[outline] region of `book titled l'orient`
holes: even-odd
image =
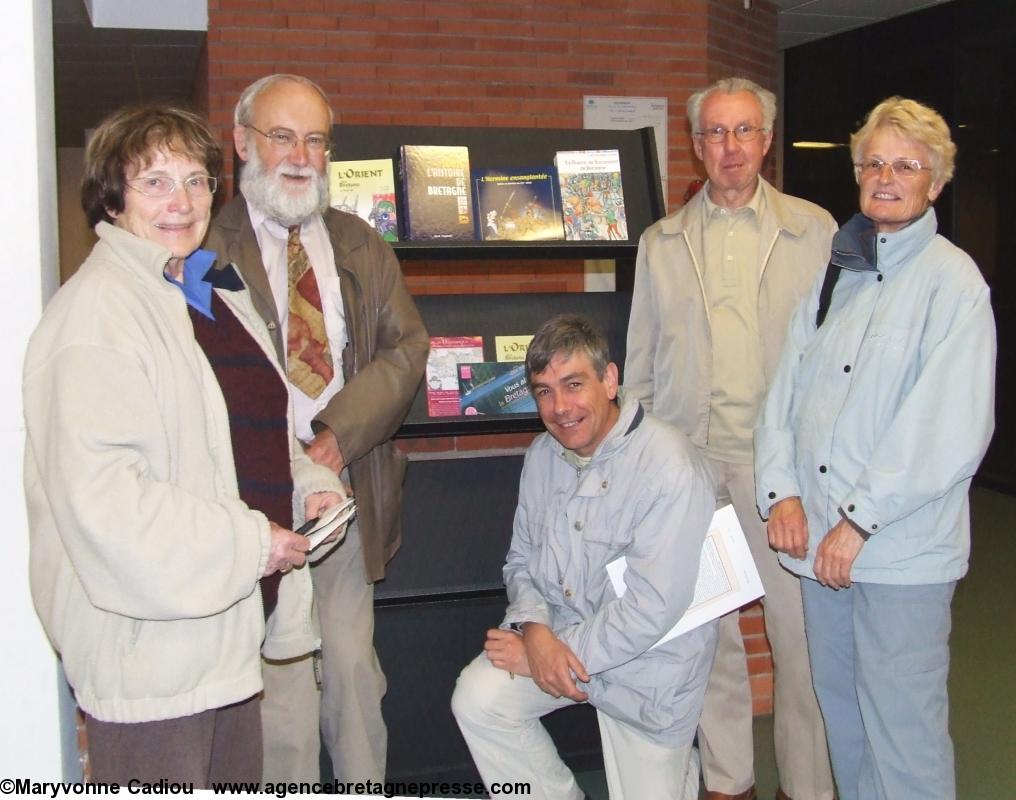
[[[371,225],[386,242],[398,241],[397,212],[393,163],[391,159],[370,159],[362,160],[333,161],[329,165],[329,186],[331,207],[359,216]]]
[[[463,146],[407,145],[401,147],[400,169],[405,203],[403,208],[404,228],[408,239],[414,241],[468,241],[474,239],[472,199],[468,148]]]
[[[619,152],[615,149],[600,150],[564,151],[556,153],[555,160],[560,185],[565,236],[567,240],[628,240]]]

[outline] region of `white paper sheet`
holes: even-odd
[[[732,505],[728,505],[716,510],[702,549],[699,571],[693,599],[687,611],[677,624],[656,643],[655,647],[752,601],[764,594],[764,589],[755,564]],[[606,568],[616,594],[621,598],[627,589],[623,576],[628,564],[623,556],[607,564]]]

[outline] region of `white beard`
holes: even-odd
[[[329,189],[327,177],[308,165],[300,167],[280,162],[272,173],[268,171],[259,156],[256,148],[252,145],[247,147],[248,159],[241,172],[240,189],[249,204],[263,212],[284,227],[290,227],[301,224],[315,214],[323,212],[329,206]],[[283,174],[311,177],[312,181],[302,189],[295,192],[284,183]]]

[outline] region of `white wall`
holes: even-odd
[[[3,189],[0,194],[0,342],[0,505],[3,512],[3,577],[0,581],[0,599],[5,629],[0,660],[0,776],[53,780],[62,776],[58,666],[34,613],[28,587],[28,541],[22,485],[22,458],[24,435],[20,398],[21,368],[26,342],[40,315],[43,302],[55,289],[58,279],[54,112],[53,105],[52,11],[50,0],[7,3],[0,32],[0,74],[5,76],[5,120],[3,138]]]

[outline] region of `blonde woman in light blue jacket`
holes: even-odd
[[[955,797],[953,751],[947,725],[950,606],[956,582],[967,572],[970,544],[968,490],[993,432],[995,329],[988,288],[972,259],[938,234],[933,204],[952,175],[955,150],[946,123],[935,111],[914,101],[893,96],[876,107],[851,142],[862,209],[834,237],[829,267],[793,318],[779,368],[755,432],[758,507],[768,522],[769,539],[784,566],[802,576],[807,632],[815,686],[825,720],[840,800]]]

